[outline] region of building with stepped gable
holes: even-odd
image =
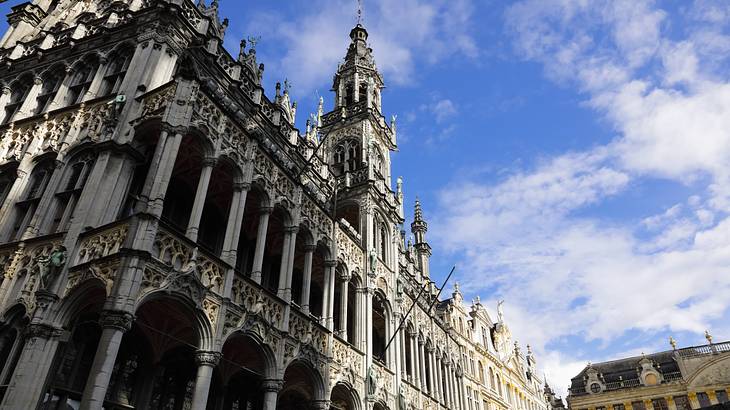
[[[569,408],[575,410],[691,410],[721,405],[730,406],[728,398],[730,391],[730,342],[713,343],[710,334],[706,333],[709,344],[678,349],[673,338],[670,339],[672,350],[587,365],[577,376],[572,379],[568,399]]]
[[[10,27],[0,41],[0,392],[1,409],[383,409],[546,410],[550,408],[533,354],[513,341],[500,309],[493,317],[478,300],[467,306],[458,288],[444,301],[430,276],[427,225],[418,202],[410,228],[414,241],[405,242],[402,180],[392,189],[390,154],[397,146],[395,123],[382,116],[383,79],[376,67],[365,28],[358,24],[350,33],[351,43],[333,79],[334,100],[328,113],[322,100],[303,134],[295,127],[296,109],[286,85],[269,98],[260,84],[265,66],[257,61],[255,43],[242,42],[238,56],[231,56],[222,45],[228,22],[218,17],[218,4],[179,0],[37,0],[16,5],[8,17]]]

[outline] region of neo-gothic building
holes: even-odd
[[[255,45],[242,42],[239,55],[231,56],[222,46],[228,21],[218,19],[217,0],[208,5],[187,0],[36,0],[13,7],[9,29],[0,41],[0,271],[0,393],[2,409],[380,409],[536,410],[549,408],[530,348],[524,354],[512,339],[500,309],[494,318],[478,300],[467,307],[457,287],[450,299],[438,300],[438,287],[430,280],[427,224],[417,202],[411,228],[413,242],[405,242],[402,182],[393,189],[389,154],[396,148],[396,126],[382,116],[383,79],[376,67],[365,28],[358,24],[350,33],[351,43],[334,76],[332,111],[325,113],[323,100],[303,135],[294,127],[296,110],[286,87],[269,100],[260,84],[265,66],[257,61]]]

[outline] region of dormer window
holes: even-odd
[[[360,161],[359,158],[359,152],[360,152],[357,141],[353,139],[349,139],[341,142],[335,147],[333,162],[334,170],[337,175],[342,175],[347,172],[352,172],[357,168]]]

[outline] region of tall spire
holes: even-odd
[[[357,24],[358,26],[361,25],[362,21],[362,0],[357,0],[358,5],[357,14]]]
[[[420,200],[416,198],[414,209],[414,218],[411,224],[411,232],[413,233],[415,240],[415,248],[421,270],[424,276],[429,276],[429,261],[431,254],[431,247],[426,241],[427,224],[423,216],[423,209],[422,211]]]

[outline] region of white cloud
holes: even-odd
[[[649,1],[522,0],[509,8],[505,17],[519,55],[542,64],[548,78],[583,92],[589,105],[608,120],[618,134],[613,142],[587,151],[560,155],[543,161],[531,169],[516,171],[496,184],[471,180],[452,184],[441,192],[439,218],[432,224],[439,244],[462,255],[463,289],[476,292],[495,287],[499,297],[507,300],[508,318],[521,341],[533,343],[546,357],[547,371],[563,378],[576,374],[578,352],[557,353],[546,346],[567,336],[608,344],[634,329],[649,334],[668,331],[702,332],[713,324],[727,332],[729,327],[721,325],[730,303],[725,296],[730,290],[730,85],[725,67],[727,52],[718,56],[717,50],[730,50],[730,38],[724,35],[730,13],[724,2],[700,2],[678,17],[665,12]],[[635,221],[618,222],[583,212],[654,177],[692,185],[696,193],[682,203]],[[674,24],[682,24],[684,39],[668,29]]]
[[[471,2],[467,0],[405,0],[394,2],[387,0],[377,0],[366,4],[363,23],[370,33],[370,41],[379,68],[389,82],[404,85],[417,81],[416,64],[432,64],[452,55],[457,54],[473,57],[479,53],[470,33],[472,10]],[[314,0],[313,4],[305,9],[293,20],[282,20],[269,14],[255,13],[251,15],[245,31],[255,32],[263,35],[263,41],[282,46],[284,50],[266,56],[267,70],[275,75],[289,76],[295,87],[294,93],[309,93],[319,86],[327,86],[339,62],[344,56],[350,40],[347,35],[355,23],[354,2],[342,0]]]
[[[442,99],[433,104],[431,108],[437,122],[442,122],[449,118],[450,118],[457,114],[458,111],[456,105],[449,99]]]

